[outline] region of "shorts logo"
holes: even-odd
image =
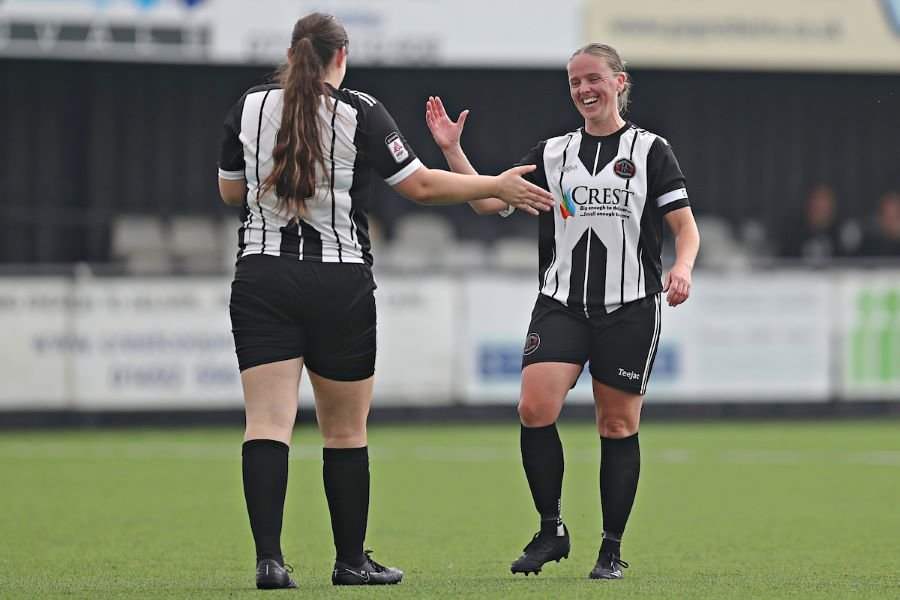
[[[633,371],[627,370],[618,367],[618,374],[621,376],[630,380],[639,380],[641,375]]]
[[[402,140],[397,132],[393,132],[385,138],[385,143],[390,151],[394,159],[398,164],[401,163],[409,157],[409,153],[405,147]]]
[[[624,158],[615,161],[613,169],[614,173],[621,178],[626,179],[630,179],[635,175],[636,171],[635,165],[631,160]]]
[[[541,341],[539,335],[535,333],[529,333],[526,339],[525,345],[523,353],[527,356],[534,352],[539,346]]]

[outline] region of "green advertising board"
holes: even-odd
[[[900,273],[894,273],[892,277],[886,277],[883,273],[876,276],[851,276],[844,281],[842,311],[844,318],[843,355],[844,397],[872,398],[900,399]]]

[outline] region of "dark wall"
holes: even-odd
[[[0,256],[4,262],[51,262],[107,259],[109,221],[115,213],[202,213],[225,216],[233,211],[218,201],[215,172],[222,118],[246,87],[264,81],[271,70],[249,67],[0,60],[0,113],[3,117],[0,145]],[[717,213],[736,223],[751,217],[762,219],[772,231],[795,219],[806,188],[817,181],[834,185],[845,217],[866,217],[883,190],[900,188],[900,77],[893,75],[690,72],[635,70],[631,120],[670,139],[685,172],[695,213]],[[484,172],[497,173],[522,156],[541,139],[578,127],[581,123],[569,99],[564,70],[443,70],[351,68],[344,85],[370,92],[384,102],[417,153],[429,167],[444,164],[424,125],[424,102],[428,94],[440,94],[451,112],[471,108],[463,143],[474,165]],[[388,231],[395,216],[407,210],[440,210],[454,219],[462,236],[492,236],[533,231],[534,221],[521,214],[508,222],[477,217],[465,207],[419,208],[380,185],[372,209]]]

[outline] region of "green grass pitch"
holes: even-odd
[[[236,598],[268,596],[307,598],[775,598],[900,598],[900,422],[754,423],[647,423],[642,429],[643,469],[638,497],[623,545],[623,558],[632,564],[621,581],[591,581],[586,578],[595,560],[601,527],[597,478],[599,442],[590,423],[562,421],[559,426],[567,456],[562,510],[573,537],[570,559],[547,565],[540,576],[512,576],[507,569],[538,526],[518,458],[518,425],[381,426],[370,429],[373,489],[368,541],[377,560],[406,570],[401,585],[382,588],[331,588],[329,576],[334,553],[321,480],[321,453],[318,433],[308,425],[297,429],[293,449],[282,546],[301,589],[262,593],[253,588],[254,557],[240,483],[240,431],[235,429],[0,432],[0,598]]]

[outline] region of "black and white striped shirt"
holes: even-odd
[[[277,198],[274,187],[261,194],[260,186],[273,168],[272,156],[282,116],[282,89],[275,84],[250,88],[227,115],[219,165],[219,177],[232,180],[246,179],[248,191],[242,214],[242,225],[239,231],[239,257],[254,254],[295,257],[305,261],[363,263],[372,264],[368,226],[368,203],[371,172],[373,168],[390,186],[400,182],[419,168],[421,164],[383,105],[370,95],[353,90],[328,88],[331,94],[320,98],[319,114],[326,173],[317,166],[315,195],[306,201],[307,213],[297,220],[276,211]]]
[[[661,255],[664,213],[689,205],[684,176],[667,140],[627,122],[620,130],[608,136],[592,136],[582,129],[543,141],[517,164],[535,164],[538,168],[526,177],[551,192],[557,201],[557,207],[539,216],[539,292],[589,317],[611,312],[628,302],[659,293],[662,289]]]

